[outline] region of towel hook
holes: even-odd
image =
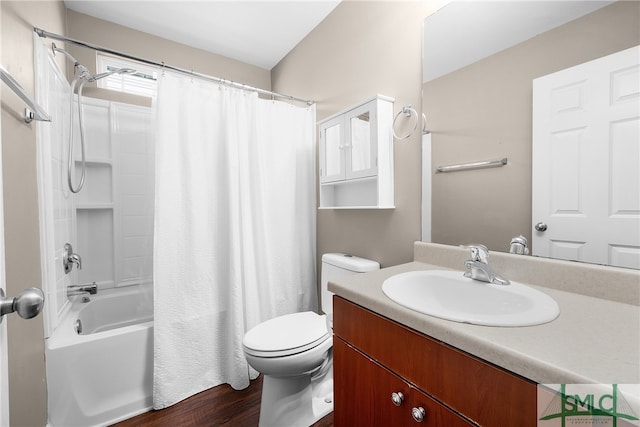
[[[409,138],[417,128],[419,120],[419,116],[416,110],[410,105],[404,107],[398,112],[394,118],[392,128],[393,135],[395,139],[399,140],[403,140]],[[408,118],[415,115],[415,120],[412,128],[407,134],[402,136],[398,136],[396,132],[396,123],[401,114]]]

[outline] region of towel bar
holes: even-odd
[[[438,166],[436,169],[436,173],[440,173],[453,172],[459,171],[476,169],[497,167],[501,167],[507,164],[507,159],[505,156],[504,158],[495,160],[490,160],[460,164],[449,165],[445,166]]]
[[[25,109],[25,115],[24,119],[26,123],[30,123],[32,120],[51,121],[49,116],[25,91],[9,72],[0,64],[0,74],[1,80],[5,82],[27,105],[29,108]]]

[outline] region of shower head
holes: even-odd
[[[136,70],[129,68],[121,68],[102,73],[92,76],[87,80],[90,82],[94,82],[98,80],[113,74],[133,74],[137,72]]]
[[[80,75],[79,76],[80,78],[89,79],[90,75],[89,71],[84,65],[80,64],[78,60],[65,50],[56,46],[55,43],[52,43],[52,50],[54,54],[57,52],[63,53],[66,56],[74,63],[74,68],[78,70]]]
[[[73,57],[70,53],[65,50],[61,48],[57,47],[55,43],[52,43],[52,50],[54,54],[54,56],[56,52],[60,52],[67,56],[74,64],[74,66],[76,66],[80,65],[80,64],[75,57]]]

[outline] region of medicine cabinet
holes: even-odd
[[[318,123],[320,136],[319,154],[320,160],[320,208],[347,209],[394,208],[393,181],[393,148],[392,127],[394,98],[378,95],[330,117]]]

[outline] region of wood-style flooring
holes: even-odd
[[[252,382],[249,387],[243,390],[237,391],[233,389],[228,385],[221,385],[202,392],[172,406],[162,410],[148,412],[116,424],[112,427],[208,427],[219,426],[242,427],[254,427],[258,425],[262,384],[262,375]],[[311,427],[333,427],[333,412],[316,423]]]

